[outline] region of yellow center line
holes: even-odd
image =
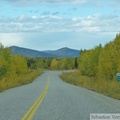
[[[30,108],[25,114],[21,120],[31,120],[33,117],[38,108],[41,104],[43,100],[46,95],[50,82],[50,80],[48,76],[48,81],[43,91],[42,92],[42,93],[39,97]]]

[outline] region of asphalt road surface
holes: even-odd
[[[113,99],[105,96],[86,89],[65,83],[58,76],[62,73],[59,71],[46,71],[46,72],[36,79],[33,83],[19,87],[13,88],[0,93],[0,120],[90,120],[90,114],[95,113],[111,113],[115,114],[116,113],[120,113],[120,100]]]

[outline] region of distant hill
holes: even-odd
[[[35,50],[24,48],[16,46],[12,46],[10,47],[12,50],[13,54],[17,55],[15,54],[21,54],[27,57],[58,57],[49,53]]]
[[[67,47],[59,49],[54,51],[48,50],[44,51],[40,51],[29,49],[16,46],[12,46],[10,47],[12,50],[13,54],[17,55],[15,54],[21,54],[27,57],[56,57],[54,58],[61,57],[75,57],[79,56],[80,52],[79,50],[76,50],[68,48]]]
[[[80,51],[78,50],[72,49],[65,47],[54,51],[46,51],[47,53],[55,55],[62,57],[76,57],[80,55]]]

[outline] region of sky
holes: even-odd
[[[0,0],[0,42],[6,47],[13,45],[32,49],[39,50],[55,50],[63,47],[67,47],[80,50],[81,49],[91,49],[100,44],[104,45],[114,39],[116,34],[120,32],[120,0]]]

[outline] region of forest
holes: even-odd
[[[97,46],[93,49],[89,50],[86,50],[82,52],[78,59],[79,66],[78,68],[81,72],[82,75],[85,75],[91,77],[95,77],[97,79],[101,78],[105,80],[111,81],[116,80],[116,73],[120,72],[120,34],[117,34],[114,40],[109,43],[107,43],[103,48],[101,45]]]
[[[7,48],[4,48],[3,45],[1,45],[0,50],[0,91],[6,90],[7,89],[18,86],[25,84],[27,84],[33,81],[36,77],[42,73],[42,69],[41,68],[33,69],[28,66],[28,62],[27,58],[24,57],[24,56],[17,54],[19,55],[13,55],[11,50]]]
[[[120,34],[117,34],[115,38],[115,39],[108,43],[104,46],[100,45],[93,48],[94,49],[86,50],[82,50],[80,55],[77,60],[78,67],[78,71],[73,73],[63,73],[61,76],[61,78],[65,80],[65,81],[75,85],[80,86],[96,91],[104,94],[115,98],[120,99],[120,81],[119,83],[116,79],[116,74],[119,73],[120,73]]]

